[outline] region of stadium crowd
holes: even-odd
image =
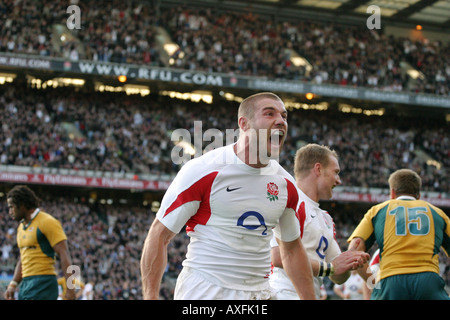
[[[384,35],[381,31],[303,21],[296,22],[278,21],[248,13],[224,13],[209,9],[200,11],[181,7],[165,8],[157,15],[154,9],[134,2],[115,1],[79,2],[82,12],[82,29],[71,32],[83,43],[82,48],[70,40],[56,47],[52,40],[54,24],[67,24],[66,4],[47,0],[33,2],[8,0],[0,2],[0,52],[7,52],[90,60],[163,66],[163,62],[152,26],[164,27],[185,55],[170,67],[356,86],[370,86],[378,89],[421,92],[448,95],[450,86],[449,43],[418,41]],[[147,173],[157,175],[174,175],[180,168],[170,159],[173,146],[170,135],[173,130],[183,128],[194,134],[194,121],[201,120],[203,132],[210,128],[236,129],[237,104],[223,100],[210,104],[179,101],[153,94],[145,97],[113,93],[98,93],[85,89],[63,88],[38,90],[26,85],[0,85],[0,164],[120,172]],[[408,167],[420,173],[423,180],[423,190],[450,193],[448,178],[450,147],[447,122],[443,119],[410,116],[406,118],[393,114],[377,117],[343,113],[335,109],[324,111],[291,110],[289,114],[289,135],[280,161],[286,169],[292,171],[294,153],[303,141],[329,145],[340,154],[342,186],[387,188],[387,175],[401,167]],[[142,299],[139,270],[140,250],[154,214],[148,206],[108,205],[93,205],[81,199],[40,195],[43,199],[42,209],[54,215],[61,221],[68,236],[73,263],[81,266],[83,280],[94,284],[94,299]],[[19,250],[15,246],[16,224],[8,215],[5,198],[0,198],[0,225],[1,273],[12,275]],[[174,280],[179,273],[186,248],[187,238],[183,232],[169,246],[169,260],[161,292],[162,298],[171,300]],[[361,216],[347,216],[347,212],[333,212],[339,241],[344,249],[345,241]],[[426,80],[412,82],[400,71],[403,60],[426,75]],[[313,68],[311,72],[293,66],[287,49],[291,49],[308,59]],[[427,165],[418,155],[420,150],[441,165]],[[450,287],[450,265],[442,265],[444,279]]]
[[[14,85],[0,86],[0,119],[2,126],[0,133],[0,164],[133,173],[145,173],[158,175],[174,175],[180,168],[172,160],[171,155],[174,144],[170,134],[177,129],[188,129],[194,138],[194,121],[202,121],[202,132],[214,127],[225,133],[227,129],[237,129],[234,122],[237,117],[237,104],[223,100],[210,104],[189,102],[156,95],[144,96],[115,93],[99,93],[73,89],[68,87],[42,90],[18,87]],[[343,185],[367,188],[387,188],[387,179],[390,173],[400,167],[408,167],[422,174],[424,191],[450,192],[448,177],[450,141],[448,134],[448,123],[443,119],[420,117],[401,117],[396,115],[368,116],[344,113],[335,110],[319,111],[296,110],[291,111],[289,116],[290,132],[280,161],[288,170],[292,170],[294,154],[302,141],[328,145],[340,153]],[[419,151],[424,152],[441,165],[429,165],[417,155]],[[204,147],[212,142],[203,140]]]
[[[45,211],[50,213],[60,220],[68,237],[68,242],[73,264],[79,266],[81,270],[81,280],[85,283],[91,283],[94,289],[93,300],[138,300],[142,299],[139,265],[140,261],[142,245],[155,215],[150,206],[126,205],[116,203],[109,205],[91,204],[80,196],[75,202],[73,197],[55,197],[49,194],[42,194],[43,202],[40,208]],[[16,244],[16,233],[17,223],[10,218],[7,213],[8,209],[4,198],[0,198],[0,235],[1,265],[0,272],[5,279],[13,274],[19,254]],[[166,300],[173,299],[173,292],[175,281],[182,267],[181,263],[185,256],[188,239],[185,232],[181,232],[172,241],[168,248],[168,264],[163,279],[161,289],[161,298]],[[346,240],[355,227],[358,221],[364,212],[347,212],[334,210],[332,214],[336,224],[336,237],[344,251],[347,247]],[[447,285],[450,286],[450,265],[441,252],[441,271]],[[3,289],[0,285],[0,299],[3,299]],[[327,287],[331,284],[326,282]]]
[[[365,27],[306,21],[283,21],[279,18],[260,16],[249,11],[241,12],[226,12],[211,8],[199,9],[180,6],[156,9],[148,4],[135,1],[96,1],[95,6],[89,1],[73,1],[81,7],[81,29],[73,29],[64,41],[55,38],[56,32],[53,26],[59,24],[65,28],[68,17],[67,4],[47,0],[36,2],[7,0],[0,3],[0,19],[5,22],[0,28],[0,52],[7,52],[62,57],[73,60],[85,59],[99,61],[160,66],[168,65],[157,39],[156,27],[162,27],[180,48],[173,56],[174,61],[171,67],[177,68],[296,80],[307,82],[337,84],[347,86],[365,86],[390,91],[405,91],[446,95],[450,94],[450,66],[449,62],[450,42],[421,39],[415,40],[383,34],[383,30],[370,30]],[[413,68],[422,73],[424,77],[413,81],[402,67],[402,63],[407,63]],[[305,66],[295,66],[290,58],[296,54],[305,58],[313,68],[310,72]]]
[[[41,90],[10,84],[0,86],[0,164],[13,165],[87,169],[104,171],[145,172],[156,174],[174,174],[180,167],[173,164],[170,156],[173,145],[169,132],[179,128],[187,129],[194,134],[194,120],[201,120],[203,132],[210,128],[223,130],[233,128],[236,118],[237,103],[219,100],[212,104],[187,102],[156,95],[142,96],[117,93],[97,93],[69,87]],[[449,192],[448,178],[449,150],[448,124],[435,118],[419,117],[402,118],[393,114],[378,117],[343,113],[336,110],[319,111],[295,110],[289,112],[289,132],[281,161],[288,170],[292,170],[294,154],[301,142],[314,142],[331,146],[340,154],[342,186],[386,187],[387,176],[396,168],[408,166],[419,172],[423,178],[424,190]],[[61,220],[69,238],[73,263],[81,266],[83,281],[94,284],[94,299],[141,299],[139,271],[140,250],[148,229],[155,216],[150,207],[133,205],[93,205],[88,202],[67,197],[55,198],[41,194],[44,198],[43,208]],[[15,245],[16,223],[7,215],[6,198],[0,198],[0,247],[2,251],[2,273],[11,276],[19,251]],[[184,233],[180,233],[169,247],[169,261],[161,291],[161,298],[172,299],[174,281],[180,270],[188,239]],[[331,211],[335,220],[338,240],[342,248],[346,248],[346,240],[364,212],[340,209]],[[427,165],[416,157],[416,150],[422,150],[442,163],[441,169]],[[448,260],[442,259],[443,278],[450,286],[450,267],[446,264]],[[75,131],[68,129],[67,124],[71,124]]]

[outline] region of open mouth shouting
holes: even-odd
[[[284,140],[285,132],[279,129],[272,129],[269,138],[269,143],[274,146],[279,147],[281,146]]]
[[[273,158],[279,156],[280,152],[281,152],[281,148],[283,144],[285,136],[285,132],[283,130],[279,129],[272,129],[268,138],[268,155]]]

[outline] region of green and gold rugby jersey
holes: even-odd
[[[20,250],[22,269],[22,277],[41,275],[56,275],[55,266],[55,252],[52,248],[60,242],[67,239],[60,222],[49,214],[37,209],[32,216],[31,222],[27,224],[20,223],[17,234],[17,244]]]
[[[377,278],[381,279],[398,274],[407,274],[423,272],[434,272],[439,274],[439,265],[438,256],[441,246],[448,256],[450,252],[450,219],[442,210],[422,200],[417,200],[412,197],[402,196],[395,199],[389,200],[372,207],[366,214],[348,240],[349,242],[356,237],[362,238],[366,243],[366,248],[369,249],[376,240],[380,250],[380,271]]]

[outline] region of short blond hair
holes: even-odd
[[[283,102],[281,98],[277,95],[271,92],[259,92],[261,93],[254,94],[244,99],[240,104],[238,111],[238,119],[242,117],[244,117],[248,119],[252,119],[255,113],[255,104],[259,99],[264,98],[270,98]]]
[[[312,169],[316,163],[319,163],[326,167],[330,164],[330,155],[338,159],[338,155],[336,151],[332,150],[327,146],[315,144],[308,144],[298,149],[295,156],[294,165],[294,174],[296,179],[302,177]]]
[[[390,189],[394,190],[397,196],[404,195],[408,195],[413,196],[418,199],[420,195],[421,186],[422,184],[422,180],[420,176],[414,171],[409,169],[399,169],[391,174],[388,180],[389,185]]]

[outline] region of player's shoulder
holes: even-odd
[[[324,223],[328,226],[334,226],[334,221],[331,215],[326,211],[317,206],[313,205],[310,200],[303,198],[303,202],[305,207],[305,211],[310,214],[307,214],[307,218],[305,224],[320,224]]]
[[[49,213],[46,212],[42,210],[40,210],[35,219],[43,221],[50,221],[55,222],[53,221],[58,221],[54,216]]]
[[[274,181],[277,181],[286,188],[291,196],[295,196],[295,198],[299,199],[299,195],[297,185],[296,187],[296,182],[293,176],[276,161],[275,160],[271,160],[271,161],[266,169],[266,172],[271,173],[269,174],[274,176]]]
[[[225,151],[223,146],[219,148],[215,149],[208,152],[199,157],[196,157],[188,161],[183,165],[179,171],[178,175],[195,175],[200,176],[219,169],[223,166],[223,162],[221,160],[224,156]]]
[[[294,177],[282,166],[277,162],[277,161],[273,160],[271,161],[271,165],[275,166],[277,174],[284,178],[295,185],[296,185],[296,183]]]
[[[436,206],[428,202],[424,201],[426,205],[428,205],[430,209],[440,216],[445,220],[450,221],[450,219],[443,210]]]
[[[207,152],[199,157],[194,158],[188,161],[182,168],[191,168],[202,169],[206,171],[212,168],[219,168],[227,164],[232,160],[228,159],[231,157],[230,154],[232,150],[230,146],[223,146],[225,147],[220,147],[213,150]]]
[[[226,165],[223,160],[226,156],[225,153],[227,152],[226,147],[221,147],[210,151],[199,157],[194,158],[185,163],[180,169],[172,183],[174,185],[180,185],[178,186],[183,187],[189,186],[198,181],[204,178],[210,177],[212,182],[214,180],[220,170]]]
[[[372,206],[367,212],[366,214],[370,215],[371,216],[375,216],[379,214],[381,212],[388,210],[389,206],[393,204],[393,200],[391,199],[385,201]]]
[[[53,215],[42,210],[40,210],[38,214],[35,218],[37,225],[38,226],[40,230],[52,230],[61,228],[61,222],[55,217]]]

